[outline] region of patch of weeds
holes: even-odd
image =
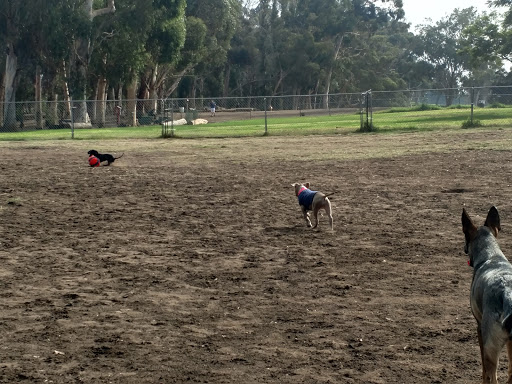
[[[483,125],[480,120],[472,120],[472,121],[469,119],[462,123],[462,128],[473,128],[482,127]]]
[[[378,131],[378,128],[373,124],[365,122],[361,127],[360,126],[359,132],[365,133],[374,132]]]
[[[495,102],[491,104],[490,103],[489,108],[507,108],[507,105],[503,104],[504,103]]]
[[[412,111],[427,111],[436,110],[440,110],[442,109],[440,106],[432,104],[422,103],[421,105],[411,108]]]
[[[413,106],[411,107],[397,107],[389,109],[390,110],[383,111],[383,113],[399,113],[408,112],[427,111],[440,110],[444,108],[434,104],[421,103],[423,104]]]
[[[457,105],[452,105],[446,108],[451,110],[458,109],[456,110],[465,109],[469,109],[472,107],[469,105],[455,104]]]

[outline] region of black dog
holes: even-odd
[[[121,158],[124,154],[124,152],[121,156],[117,157],[112,156],[114,155],[108,154],[102,154],[95,150],[89,150],[88,153],[90,157],[91,155],[96,157],[99,159],[100,163],[106,161],[107,161],[107,164],[104,164],[107,166],[114,162],[117,159]]]

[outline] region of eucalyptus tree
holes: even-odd
[[[92,86],[96,87],[90,96],[98,101],[94,104],[93,117],[98,125],[103,125],[105,118],[105,104],[107,88],[118,89],[118,95],[123,95],[123,88],[126,87],[128,102],[128,107],[123,113],[124,119],[123,123],[129,125],[136,125],[135,109],[136,105],[136,80],[150,57],[146,49],[147,32],[144,28],[148,25],[147,15],[151,10],[145,11],[143,6],[151,2],[139,2],[124,0],[118,1],[116,3],[116,13],[105,22],[106,24],[102,29],[106,31],[98,41],[95,47],[95,53],[91,58],[89,65],[90,72],[88,82]]]
[[[346,88],[345,91],[355,92],[359,90],[389,91],[408,88],[408,83],[406,80],[408,67],[413,66],[413,60],[409,54],[409,47],[412,36],[406,32],[404,25],[398,25],[397,28],[392,27],[388,28],[380,28],[378,32],[361,41],[358,41],[358,46],[361,50],[361,54],[350,59],[345,64],[345,73],[350,73],[355,81],[345,84]],[[338,76],[335,80],[342,81]]]
[[[370,2],[362,0],[342,1],[338,2],[332,0],[332,11],[325,15],[326,23],[318,26],[323,36],[323,40],[331,46],[331,53],[327,66],[327,75],[325,79],[324,92],[329,95],[332,85],[337,84],[337,91],[352,91],[356,88],[376,88],[375,84],[380,79],[387,76],[385,70],[389,70],[389,66],[386,62],[392,58],[391,51],[399,57],[400,46],[396,42],[391,42],[392,36],[404,33],[405,24],[400,21],[404,15],[402,0],[388,1],[376,1]],[[365,82],[360,76],[362,68],[368,68],[364,74],[374,76],[374,81]],[[338,25],[336,19],[341,20]]]
[[[512,64],[512,31],[508,28],[502,25],[500,17],[494,12],[488,14],[485,13],[475,18],[472,23],[463,29],[463,42],[462,51],[469,54],[472,64],[477,65],[482,63],[491,61],[501,65],[504,60]]]
[[[37,99],[41,98],[41,79],[45,78],[48,84],[52,83],[58,71],[57,67],[62,68],[62,63],[65,58],[69,57],[71,44],[71,36],[78,35],[80,30],[84,25],[83,21],[74,10],[76,0],[29,0],[21,1],[12,0],[0,2],[0,40],[6,44],[5,59],[5,65],[3,73],[3,89],[0,97],[0,101],[5,101],[3,109],[0,113],[4,129],[13,129],[16,122],[16,113],[14,104],[21,78],[30,78],[34,80]],[[40,110],[36,110],[36,118],[40,128],[42,123]]]
[[[198,35],[187,32],[187,41],[186,46],[182,53],[183,58],[177,65],[178,74],[171,83],[174,87],[187,75],[189,86],[186,92],[191,96],[203,95],[207,94],[212,95],[221,94],[224,86],[225,67],[228,60],[228,53],[231,47],[231,43],[242,17],[242,6],[240,0],[187,0],[187,25],[191,25],[197,31],[206,31]],[[174,89],[168,88],[167,94]]]
[[[139,90],[139,98],[144,99],[149,98],[155,100],[157,97],[157,93],[163,82],[170,74],[167,69],[174,66],[178,62],[185,43],[187,28],[187,24],[185,16],[186,0],[159,0],[152,3],[153,17],[149,17],[151,21],[148,26],[148,30],[146,48],[149,55],[149,59],[144,72],[141,77],[141,86]],[[157,106],[153,105],[152,110]]]
[[[5,68],[3,74],[3,91],[0,100],[4,102],[4,107],[0,114],[3,130],[11,130],[15,129],[16,121],[16,110],[15,106],[17,85],[18,86],[21,73],[20,68],[27,59],[29,52],[27,48],[30,34],[29,31],[34,22],[33,4],[30,1],[18,0],[0,2],[0,38],[5,44]]]
[[[97,51],[91,62],[93,71],[99,110],[96,115],[101,125],[103,118],[105,101],[107,88],[117,88],[119,93],[125,88],[128,102],[123,113],[125,124],[132,125],[136,124],[138,114],[157,108],[153,102],[150,106],[148,99],[156,100],[156,92],[157,82],[167,64],[177,62],[179,58],[184,45],[186,31],[185,16],[185,0],[117,0],[116,5],[117,11],[104,27],[109,32],[97,46]],[[146,99],[146,103],[137,105],[136,98]]]
[[[74,43],[72,49],[69,68],[70,82],[70,92],[73,99],[78,102],[75,104],[74,119],[78,124],[90,125],[90,119],[87,112],[88,83],[89,65],[96,46],[99,40],[104,39],[105,33],[110,32],[103,28],[108,20],[107,15],[115,12],[115,0],[107,0],[107,6],[96,8],[97,3],[104,3],[99,1],[89,0],[75,0],[76,11],[81,13],[88,21],[85,32],[74,36]]]
[[[360,69],[368,61],[367,56],[378,56],[378,49],[386,39],[388,48],[392,46],[391,40],[386,38],[381,31],[393,24],[401,24],[402,34],[407,26],[399,21],[404,17],[401,0],[389,1],[341,0],[261,0],[257,9],[259,15],[257,33],[258,31],[262,77],[273,84],[272,88],[267,88],[265,92],[275,94],[279,88],[283,92],[312,92],[329,94],[334,86],[337,92],[356,87],[358,82],[352,71]],[[324,100],[324,106],[328,106],[328,96]],[[382,35],[377,39],[373,38],[378,33]]]
[[[258,67],[260,51],[258,48],[256,33],[257,25],[254,8],[246,5],[242,9],[242,15],[241,20],[231,41],[231,46],[227,58],[225,68],[223,96],[241,96],[254,95],[259,74]]]
[[[30,60],[26,68],[25,74],[34,78],[34,99],[36,103],[35,113],[37,128],[43,128],[42,117],[42,100],[46,95],[51,102],[51,107],[46,116],[47,123],[51,125],[57,124],[57,102],[59,95],[65,95],[64,98],[69,98],[69,91],[67,87],[66,68],[65,62],[71,57],[71,49],[76,37],[86,35],[88,20],[81,12],[77,12],[75,0],[32,0],[35,17],[37,22],[31,30],[28,43],[29,43]],[[67,105],[69,113],[69,105]]]
[[[497,8],[500,7],[509,8],[505,10],[505,16],[503,21],[503,25],[506,26],[512,26],[512,0],[489,0],[488,3],[492,6]]]
[[[418,60],[428,63],[434,68],[433,85],[444,89],[447,105],[451,105],[456,94],[456,90],[462,83],[468,71],[472,69],[469,55],[463,50],[464,46],[463,31],[464,27],[475,21],[476,17],[476,10],[472,7],[460,10],[456,8],[451,14],[432,25],[422,25],[419,31],[419,36],[422,42],[417,52]]]
[[[359,82],[354,73],[367,66],[371,58],[376,64],[379,55],[389,55],[381,48],[384,42],[388,48],[393,47],[388,37],[390,33],[403,33],[407,27],[399,21],[404,17],[401,0],[391,1],[343,0],[280,0],[280,8],[286,29],[304,37],[309,33],[313,39],[310,51],[293,51],[293,45],[285,52],[297,57],[289,62],[296,68],[287,70],[302,73],[312,73],[316,78],[315,91],[327,94],[331,93],[333,87],[338,91],[346,91],[357,86]],[[304,78],[296,74],[289,79],[304,82]],[[309,56],[307,63],[303,60],[306,52]],[[328,96],[324,100],[324,107],[328,106]],[[383,66],[374,66],[374,70],[383,69]],[[389,26],[394,25],[394,30]],[[303,45],[308,48],[308,43]]]

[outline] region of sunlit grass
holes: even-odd
[[[264,118],[213,123],[200,125],[180,125],[173,128],[167,127],[168,136],[172,135],[177,138],[226,137],[248,137],[270,135],[278,135],[349,134],[358,132],[362,117],[358,114],[337,114],[329,116],[309,116],[277,117],[269,116],[265,122]],[[372,116],[373,125],[377,134],[455,129],[462,129],[463,125],[470,119],[471,111],[467,106],[437,109],[415,107],[375,111]],[[67,140],[72,139],[79,140],[140,139],[154,139],[162,137],[162,126],[156,126],[77,129],[72,133],[71,129],[41,130],[25,132],[10,132],[0,133],[0,141],[55,140]],[[512,108],[475,108],[473,118],[481,123],[481,127],[495,127],[506,128],[512,126]],[[363,122],[368,117],[363,114]]]

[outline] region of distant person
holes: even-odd
[[[214,101],[212,100],[211,99],[210,106],[211,116],[215,116],[216,109],[216,105]]]

